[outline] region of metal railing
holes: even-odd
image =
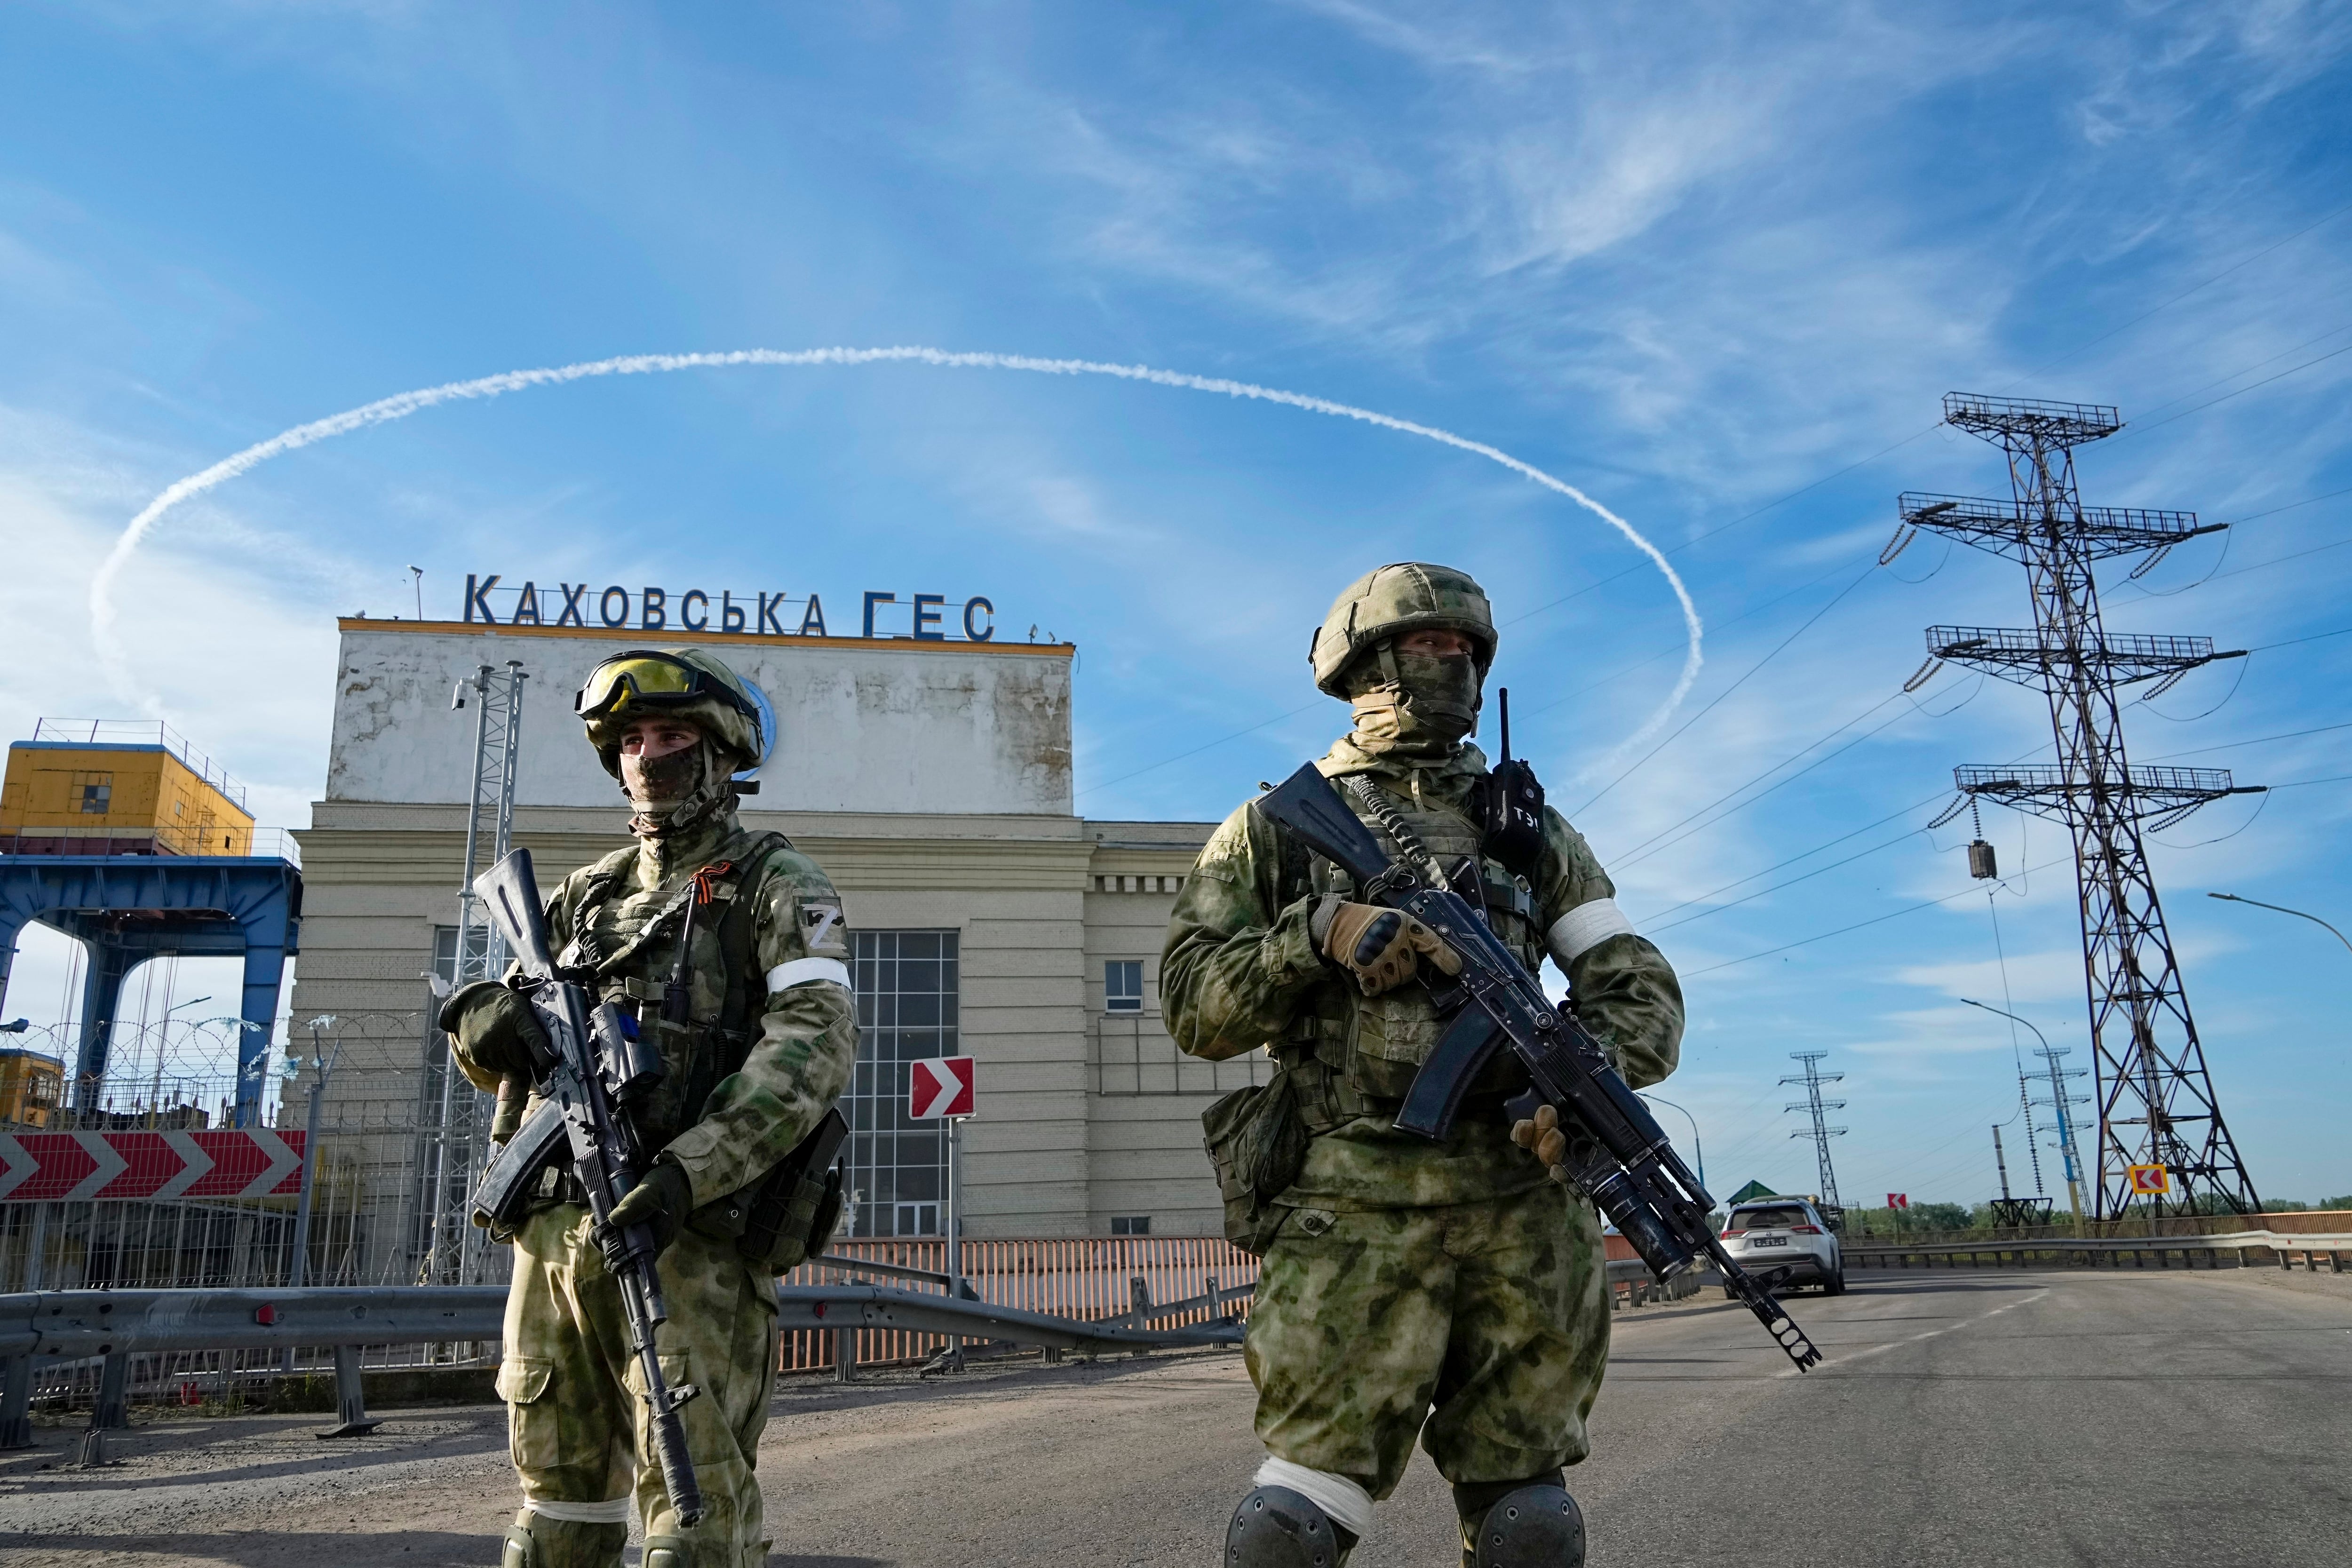
[[[186,1377],[172,1358],[209,1354],[226,1370],[234,1352],[274,1354],[291,1371],[300,1352],[331,1351],[341,1420],[331,1437],[373,1430],[364,1405],[362,1347],[498,1342],[502,1331],[507,1291],[499,1285],[206,1290],[64,1290],[0,1295],[0,1449],[28,1446],[37,1370],[68,1369],[92,1384],[92,1430],[125,1426],[133,1389]],[[1090,1321],[879,1284],[791,1285],[780,1289],[780,1325],[793,1336],[822,1333],[835,1348],[877,1343],[982,1342],[1092,1354],[1237,1344],[1243,1331],[1228,1310],[1240,1304],[1241,1290],[1211,1290],[1205,1297],[1155,1306],[1140,1300],[1112,1321]],[[845,1378],[857,1363],[832,1363]],[[1197,1320],[1163,1327],[1170,1317]]]
[[[262,858],[301,866],[299,847],[293,830],[230,822],[185,826],[173,826],[89,831],[67,823],[26,824],[0,834],[0,855],[35,857],[131,857]]]
[[[37,719],[32,739],[35,743],[64,743],[79,745],[159,745],[222,795],[242,808],[247,805],[247,791],[207,754],[195,751],[186,737],[162,721],[103,720],[43,717]]]
[[[2308,1270],[2316,1272],[2325,1258],[2332,1273],[2344,1273],[2352,1249],[2352,1234],[2299,1234],[2263,1230],[2171,1237],[2079,1238],[2069,1237],[1908,1244],[1848,1244],[1843,1252],[1848,1268],[1896,1268],[1947,1267],[2034,1267],[2169,1268],[2177,1254],[2182,1268],[2262,1267],[2273,1258],[2280,1268],[2292,1269],[2299,1257]]]
[[[1204,1325],[1232,1313],[1244,1318],[1258,1276],[1259,1259],[1217,1237],[1140,1237],[963,1238],[960,1249],[964,1300],[1081,1321],[1111,1322],[1147,1310],[1150,1320],[1179,1327]],[[864,1279],[888,1279],[910,1284],[919,1292],[947,1293],[945,1238],[836,1238],[823,1256],[782,1277],[785,1289],[842,1285]],[[899,1365],[926,1359],[946,1346],[944,1337],[888,1326],[862,1325],[850,1346],[850,1367]],[[788,1327],[778,1364],[782,1372],[840,1370],[843,1344],[833,1325],[810,1322]]]

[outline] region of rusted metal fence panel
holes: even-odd
[[[1211,1297],[1255,1288],[1259,1259],[1218,1237],[1139,1237],[965,1238],[961,1246],[966,1295],[990,1304],[1099,1322],[1132,1317],[1139,1306],[1159,1309],[1172,1303],[1194,1303],[1174,1311],[1152,1311],[1150,1322],[1160,1328],[1246,1318],[1248,1298],[1213,1302]],[[946,1292],[945,1242],[935,1238],[836,1239],[823,1259],[799,1267],[782,1279],[788,1285],[840,1284],[881,1278],[906,1289]],[[850,1366],[900,1365],[922,1361],[947,1345],[945,1336],[856,1330]],[[839,1331],[788,1331],[780,1351],[780,1370],[800,1372],[837,1368]],[[887,1277],[856,1272],[858,1264],[883,1265],[893,1271]],[[903,1269],[931,1277],[908,1279]]]

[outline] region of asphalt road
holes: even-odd
[[[1848,1296],[1790,1303],[1829,1360],[1798,1377],[1745,1312],[1714,1297],[1621,1315],[1591,1459],[1569,1477],[1586,1510],[1595,1564],[2256,1564],[2275,1568],[2346,1562],[2352,1479],[2352,1279],[2263,1271],[1860,1275]],[[1248,1432],[1249,1389],[1236,1355],[1214,1352],[1085,1366],[997,1370],[948,1382],[795,1383],[782,1394],[761,1454],[778,1568],[1025,1564],[1206,1566],[1259,1452]],[[399,1412],[376,1437],[330,1446],[310,1437],[319,1417],[154,1424],[117,1437],[108,1469],[59,1468],[74,1433],[45,1429],[38,1453],[0,1457],[0,1563],[343,1568],[496,1563],[498,1532],[514,1502],[497,1411]],[[1454,1523],[1443,1482],[1418,1458],[1356,1568],[1452,1564]]]

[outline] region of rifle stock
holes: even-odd
[[[1673,1149],[1669,1139],[1572,1012],[1555,1006],[1516,954],[1489,931],[1485,915],[1445,884],[1444,868],[1432,865],[1425,873],[1391,858],[1372,833],[1311,763],[1258,800],[1261,812],[1355,879],[1362,900],[1401,910],[1426,926],[1461,959],[1461,973],[1437,999],[1441,1009],[1458,1009],[1411,1087],[1394,1125],[1434,1141],[1447,1137],[1473,1079],[1497,1048],[1508,1047],[1526,1067],[1532,1088],[1507,1107],[1514,1121],[1531,1117],[1541,1103],[1554,1106],[1570,1138],[1566,1166],[1570,1181],[1606,1214],[1662,1281],[1682,1272],[1706,1255],[1801,1371],[1819,1362],[1819,1352],[1772,1298],[1730,1257],[1712,1230],[1713,1200]]]

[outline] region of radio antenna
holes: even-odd
[[[1498,688],[1501,762],[1508,763],[1511,754],[1507,688]]]

